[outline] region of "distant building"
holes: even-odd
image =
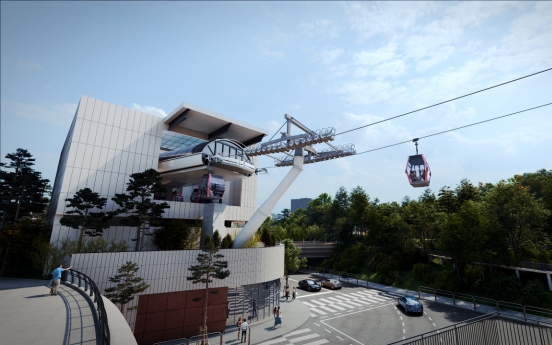
[[[302,198],[300,199],[291,199],[291,212],[293,212],[300,208],[302,208],[305,210],[307,209],[308,203],[313,199],[309,198]]]

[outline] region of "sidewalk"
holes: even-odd
[[[285,298],[280,298],[280,310],[282,313],[282,325],[274,329],[274,317],[270,316],[264,319],[250,323],[249,323],[251,334],[251,344],[259,344],[266,341],[286,334],[298,328],[306,322],[310,316],[310,311],[308,307],[297,300],[291,302],[291,297],[287,302]],[[237,329],[234,325],[227,328],[223,337],[223,344],[240,344],[240,342],[237,338]]]
[[[96,343],[94,320],[88,303],[78,291],[61,284],[58,289],[58,296],[48,296],[49,290],[46,286],[49,281],[0,278],[0,345],[4,345],[75,344],[82,344],[91,345]]]

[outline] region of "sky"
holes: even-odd
[[[291,115],[313,130],[333,126],[338,133],[552,67],[552,2],[133,2],[1,2],[0,43],[1,156],[24,147],[36,157],[36,169],[53,182],[62,147],[81,94],[164,117],[184,101],[268,130],[271,137],[284,122],[284,114]],[[523,173],[552,168],[552,105],[462,130],[420,140],[419,149],[425,156],[432,172],[431,188],[436,194],[443,185],[454,188],[464,177],[472,182],[495,182]],[[552,71],[468,97],[336,137],[333,145],[354,143],[357,153],[552,102]],[[409,143],[360,155],[307,165],[273,210],[274,214],[289,206],[291,198],[315,198],[323,192],[333,195],[341,185],[349,191],[357,185],[382,202],[400,201],[406,196],[416,200],[425,189],[410,187],[404,172],[407,157],[415,153],[415,146]],[[290,167],[269,169],[269,175],[259,175],[257,205],[265,201],[288,171]],[[274,167],[273,158],[261,157],[259,167]]]

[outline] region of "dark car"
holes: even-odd
[[[321,290],[321,286],[313,281],[308,279],[306,280],[302,280],[298,282],[298,286],[300,289],[304,289],[310,291],[319,291]]]
[[[398,298],[398,303],[408,315],[409,312],[423,313],[423,306],[416,297],[407,295],[407,296],[402,297]]]

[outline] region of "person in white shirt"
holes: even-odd
[[[247,340],[247,337],[248,325],[246,321],[248,319],[246,319],[242,322],[241,327],[241,329],[242,333],[241,342],[243,342]]]

